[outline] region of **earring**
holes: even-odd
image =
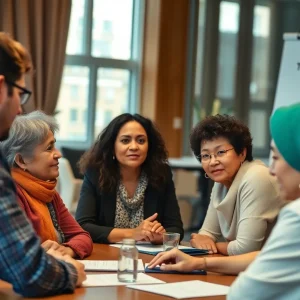
[[[26,172],[26,168],[24,168],[23,171]]]
[[[300,188],[300,183],[299,185],[299,190]]]
[[[113,154],[113,160],[115,160],[115,156]]]
[[[208,179],[209,177],[206,172],[204,176],[206,176],[204,177]]]

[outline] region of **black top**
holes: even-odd
[[[61,151],[64,158],[65,157],[70,163],[71,168],[73,172],[75,178],[79,179],[83,179],[83,175],[81,174],[79,169],[78,166],[78,162],[83,154],[85,153],[85,150],[76,149],[65,147],[61,147]]]
[[[89,232],[92,238],[93,242],[100,243],[109,243],[107,237],[114,228],[115,213],[116,207],[116,191],[113,193],[102,192],[99,187],[98,181],[99,179],[99,172],[91,169],[85,173],[79,201],[76,213],[76,219],[83,229]],[[144,220],[155,213],[158,213],[157,221],[160,222],[167,232],[179,232],[182,240],[184,231],[177,199],[175,193],[175,189],[170,169],[165,185],[159,190],[156,189],[149,184],[145,191],[144,206]]]

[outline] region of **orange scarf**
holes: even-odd
[[[53,224],[49,210],[46,203],[50,203],[53,199],[56,192],[55,188],[57,181],[44,181],[37,178],[33,176],[29,173],[19,168],[13,168],[11,172],[13,178],[18,185],[25,196],[28,203],[34,214],[39,218],[40,222],[40,232],[37,232],[43,242],[49,239],[58,242],[58,239],[55,228]]]

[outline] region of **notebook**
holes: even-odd
[[[151,255],[155,255],[163,251],[163,246],[161,245],[153,245],[149,243],[147,244],[137,244],[136,246],[139,252],[142,253]],[[183,252],[192,256],[203,255],[207,255],[208,253],[209,255],[208,250],[200,249],[190,247],[179,245],[178,248],[180,250]],[[122,244],[111,244],[110,246],[121,248]]]
[[[118,261],[116,260],[77,260],[86,266],[85,267],[85,271],[117,271],[118,269]],[[142,259],[139,259],[138,262],[138,272],[144,272],[144,267]]]

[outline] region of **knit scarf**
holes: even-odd
[[[57,181],[44,181],[37,178],[33,176],[29,173],[18,168],[13,168],[11,172],[13,178],[22,192],[25,197],[28,204],[33,213],[40,221],[40,226],[35,229],[43,242],[47,240],[52,240],[58,242],[58,239],[55,228],[53,224],[49,210],[46,203],[50,203],[55,195],[56,191],[55,189]]]
[[[144,217],[144,203],[145,191],[147,187],[148,183],[148,179],[146,174],[143,171],[140,177],[139,182],[134,195],[133,198],[129,198],[126,191],[125,187],[121,181],[119,183],[117,193],[116,211],[115,216],[114,227],[119,228],[134,228],[138,226],[143,221]]]

